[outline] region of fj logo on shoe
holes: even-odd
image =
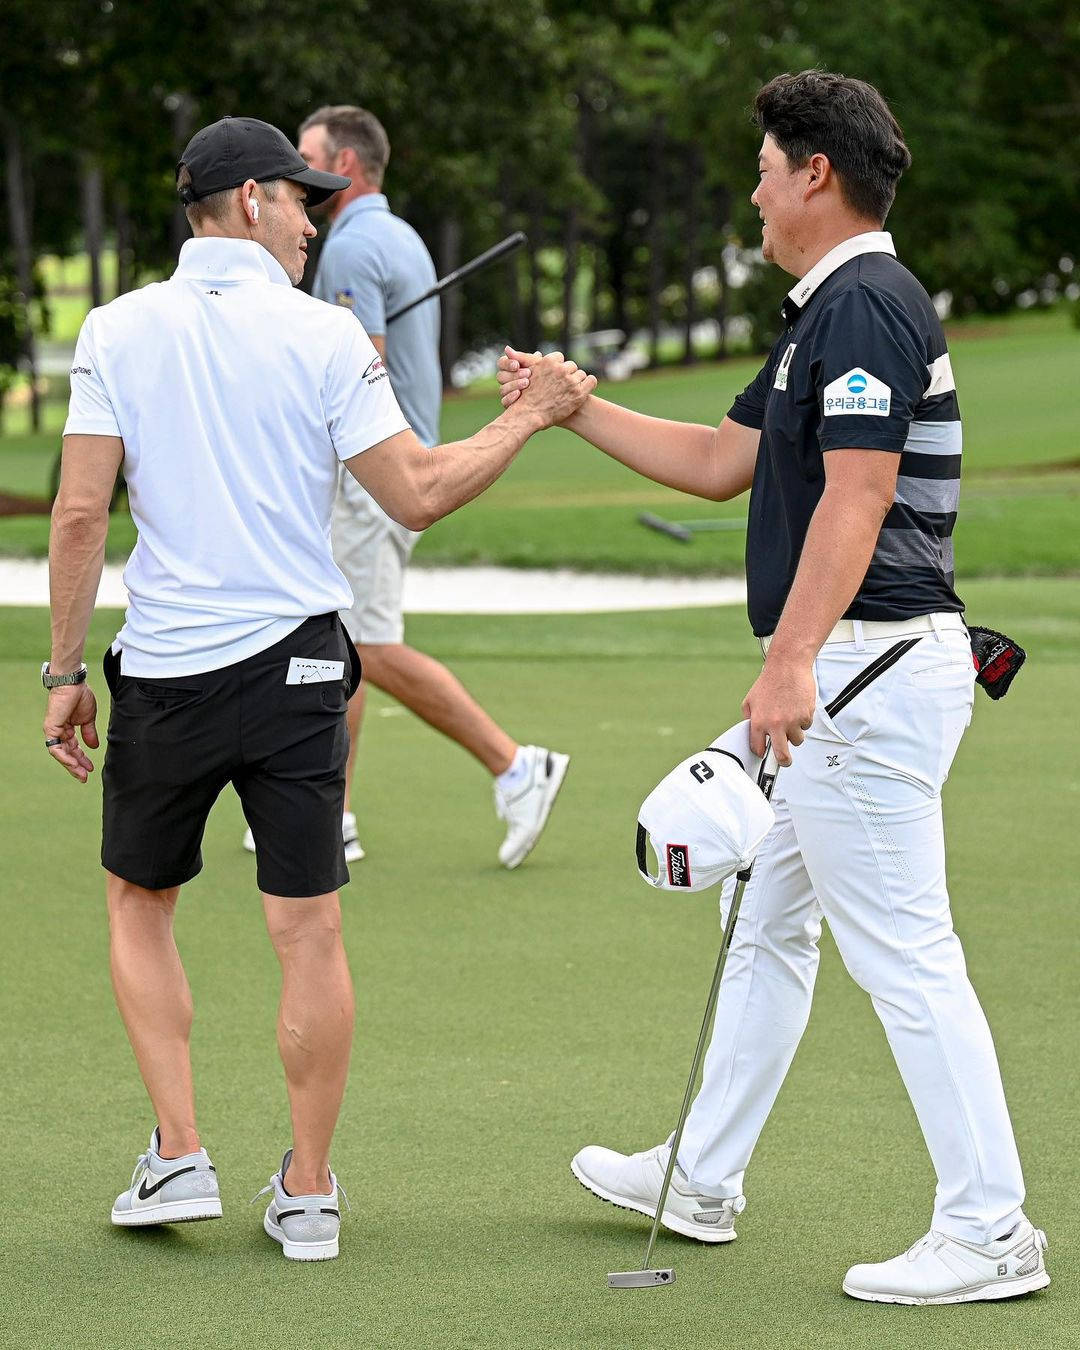
[[[341,681],[344,676],[344,662],[293,657],[290,661],[285,684],[290,685],[324,682]]]
[[[670,886],[690,888],[691,883],[688,846],[684,844],[670,844],[666,845],[668,881]]]
[[[1007,1273],[1007,1263],[998,1263],[997,1270],[998,1276],[1005,1276]]]
[[[787,348],[778,366],[774,382],[774,388],[781,391],[787,390],[788,373],[792,358],[798,344],[792,343]]]
[[[708,764],[703,761],[699,761],[690,766],[690,773],[699,784],[714,777],[714,771]]]

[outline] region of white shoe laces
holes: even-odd
[[[919,1255],[933,1244],[936,1249],[943,1245],[945,1240],[931,1231],[913,1244],[906,1254],[906,1260],[915,1261]]]
[[[149,1165],[150,1155],[147,1151],[139,1156],[131,1178],[129,1189],[133,1188],[140,1173],[140,1168],[149,1171]]]

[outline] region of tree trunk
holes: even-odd
[[[530,215],[529,254],[530,282],[525,346],[529,349],[541,350],[543,342],[541,287],[541,273],[539,257],[543,235],[543,218],[539,202],[534,202]]]
[[[92,308],[100,307],[104,302],[101,263],[104,227],[103,181],[100,165],[92,155],[86,154],[80,160],[81,199],[84,242],[89,261],[91,302]]]
[[[624,217],[616,222],[607,242],[606,251],[606,265],[607,281],[611,291],[613,306],[612,322],[613,326],[624,331],[629,337],[628,322],[628,311],[626,291],[626,233],[629,227]]]
[[[131,290],[134,285],[132,224],[128,204],[127,186],[121,185],[117,188],[114,212],[116,255],[115,295],[119,296]]]
[[[8,219],[10,236],[15,259],[15,273],[21,301],[25,309],[26,327],[24,354],[30,385],[31,426],[35,433],[41,430],[41,412],[37,376],[36,345],[31,323],[31,302],[33,294],[33,257],[29,213],[25,182],[21,139],[17,121],[5,113],[2,117],[5,144]]]
[[[164,107],[172,113],[172,137],[177,161],[191,137],[193,125],[195,106],[194,100],[185,93],[173,93],[166,98]],[[183,244],[192,236],[183,205],[178,198],[171,218],[170,235],[173,257],[178,258]]]
[[[515,253],[507,258],[505,266],[506,304],[503,308],[508,326],[508,331],[511,343],[515,345],[525,340],[525,317],[521,286],[521,257]],[[504,238],[512,233],[515,227],[513,193],[505,167],[501,175],[500,190],[502,209],[502,227]]]
[[[718,349],[717,356],[722,359],[727,356],[727,318],[728,290],[726,276],[726,264],[723,257],[724,245],[719,250],[717,270],[718,278],[718,290],[715,316],[719,331]],[[731,192],[725,187],[719,187],[714,195],[716,218],[720,223],[722,240],[727,240],[731,203]]]
[[[687,155],[687,181],[685,187],[685,267],[684,276],[686,299],[683,364],[692,365],[696,359],[693,344],[693,328],[696,321],[694,278],[699,266],[701,215],[701,186],[703,171],[700,150],[695,146],[690,146]]]
[[[449,386],[452,366],[460,356],[460,328],[462,293],[460,287],[453,287],[442,294],[440,349],[440,358],[444,388]],[[439,226],[439,273],[444,276],[458,267],[461,262],[461,223],[456,217],[444,217]]]
[[[650,148],[649,217],[646,234],[646,239],[649,256],[648,275],[648,320],[650,332],[650,364],[655,367],[659,362],[659,355],[662,319],[661,294],[663,287],[664,272],[662,215],[664,207],[664,182],[665,124],[662,116],[653,120]]]
[[[603,278],[604,251],[594,242],[588,249],[592,277],[588,305],[588,331],[598,331],[603,320],[601,315]]]
[[[566,216],[563,243],[563,253],[562,322],[560,340],[560,347],[565,355],[569,355],[573,334],[573,312],[574,290],[577,272],[580,226],[580,217],[576,206],[570,206]]]

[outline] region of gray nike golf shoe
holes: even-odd
[[[314,1261],[335,1259],[339,1253],[340,1210],[338,1204],[338,1191],[348,1206],[348,1199],[331,1170],[330,1175],[330,1189],[327,1194],[291,1195],[284,1189],[283,1180],[292,1158],[292,1148],[284,1154],[280,1169],[254,1198],[252,1204],[265,1194],[271,1194],[271,1200],[265,1212],[263,1224],[265,1232],[281,1245],[284,1256],[292,1260]]]
[[[112,1223],[121,1226],[144,1226],[218,1218],[223,1215],[216,1171],[204,1149],[178,1158],[161,1158],[159,1129],[155,1127],[146,1153],[139,1156],[129,1188],[117,1197],[111,1212]]]

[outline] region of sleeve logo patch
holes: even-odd
[[[863,369],[855,368],[825,386],[823,401],[823,416],[840,415],[860,415],[889,416],[891,407],[891,388]]]
[[[335,303],[340,306],[346,307],[352,310],[355,305],[355,298],[351,289],[343,289],[335,291]]]
[[[363,372],[363,377],[369,386],[375,384],[380,380],[386,378],[387,374],[382,358],[377,355],[368,365]]]
[[[791,343],[787,348],[777,368],[774,384],[775,389],[783,391],[787,389],[788,377],[788,372],[797,344]]]

